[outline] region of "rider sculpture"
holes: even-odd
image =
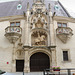
[[[46,39],[45,35],[41,35],[41,37],[38,31],[37,35],[38,33],[38,37],[33,41],[35,41],[35,45],[45,45],[45,37]]]

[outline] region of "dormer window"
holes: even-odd
[[[11,21],[10,26],[20,26],[20,22],[12,22]]]
[[[67,23],[58,23],[60,22],[57,23],[58,27],[67,27]]]
[[[22,9],[22,5],[20,4],[17,5],[17,10],[18,10]]]

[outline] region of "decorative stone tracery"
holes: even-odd
[[[48,20],[45,14],[41,13],[40,14],[36,13],[38,14],[35,13],[35,14],[31,16],[30,23],[31,21],[30,28],[30,29],[39,28],[48,29]]]

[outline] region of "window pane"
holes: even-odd
[[[63,25],[60,23],[58,23],[58,27],[61,27]]]
[[[68,61],[68,51],[63,51],[63,59],[64,61]]]
[[[63,22],[62,27],[67,27],[67,25],[68,24],[64,23]]]
[[[20,26],[20,22],[16,22],[16,26]]]
[[[9,25],[11,26],[15,26],[15,23],[13,22]]]

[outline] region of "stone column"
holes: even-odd
[[[24,72],[30,72],[29,63],[29,57],[28,52],[28,48],[25,48],[25,55],[24,62],[25,60],[24,67]]]
[[[27,7],[26,18],[27,18],[26,21],[27,21],[25,25],[25,44],[23,44],[28,46],[29,44],[29,20],[30,12],[29,7],[29,3],[27,3]]]
[[[16,66],[15,55],[15,44],[13,44],[12,56],[12,72],[16,72]]]
[[[55,39],[54,26],[52,16],[53,16],[51,11],[51,7],[49,3],[49,27],[50,35],[49,33],[50,37],[50,46],[55,46]]]
[[[56,50],[55,49],[51,49],[52,53],[52,66],[56,66],[57,65],[56,56]]]

